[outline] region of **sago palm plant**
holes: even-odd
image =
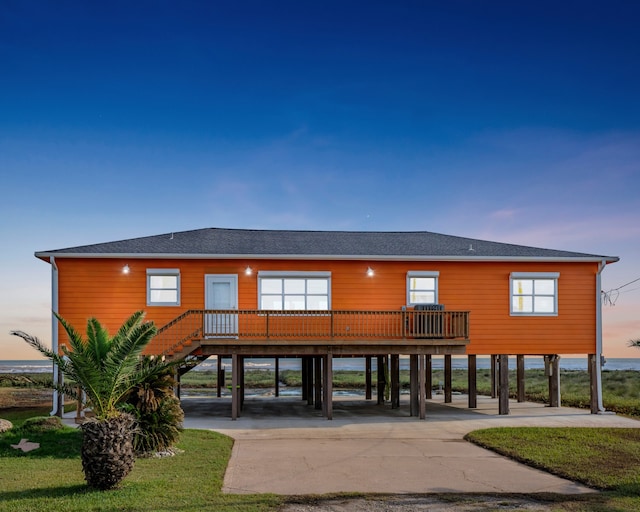
[[[131,390],[122,406],[123,410],[133,415],[138,425],[133,442],[136,455],[144,456],[169,450],[179,439],[184,418],[184,413],[180,405],[180,400],[174,395],[174,387],[176,383],[173,368],[165,368],[165,370],[137,385]],[[146,357],[138,363],[143,367],[164,364],[156,358]]]
[[[131,471],[134,461],[133,439],[135,420],[132,416],[121,411],[119,405],[137,385],[159,374],[177,363],[167,363],[152,365],[139,365],[140,357],[143,350],[157,332],[154,322],[144,322],[144,312],[138,311],[126,320],[113,337],[95,318],[88,319],[86,339],[60,316],[56,315],[69,337],[69,348],[62,346],[62,354],[57,354],[42,344],[39,339],[21,331],[11,331],[15,335],[21,337],[30,345],[55,363],[66,378],[81,389],[95,417],[83,423],[82,466],[88,485],[98,489],[112,489]],[[58,390],[77,398],[75,387],[67,384]]]

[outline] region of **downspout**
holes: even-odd
[[[606,265],[606,260],[602,260],[599,264],[598,271],[596,275],[596,359],[596,383],[597,403],[598,413],[604,413],[605,410],[602,399],[602,349],[603,345],[602,332],[602,301],[601,274]]]
[[[58,268],[55,261],[55,257],[51,255],[50,260],[52,268],[52,312],[57,313],[58,311]],[[62,395],[56,390],[54,390],[52,400],[53,402],[50,414],[52,416],[56,415],[61,416],[62,412],[60,403],[62,400]],[[52,351],[57,354],[58,352],[58,322],[55,316],[52,313]],[[61,377],[58,366],[54,363],[53,368],[53,382],[58,384]]]

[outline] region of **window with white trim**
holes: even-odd
[[[409,271],[407,274],[407,305],[426,304],[436,304],[438,301],[438,285],[439,271]]]
[[[180,306],[180,273],[179,269],[147,269],[147,306]]]
[[[537,315],[544,316],[554,316],[558,314],[558,283],[559,273],[512,273],[510,276],[510,300],[511,302],[510,311],[512,315],[516,315],[533,316]]]
[[[329,272],[309,272],[311,273],[261,271],[258,275],[258,281],[259,309],[264,310],[272,310],[276,311],[289,310],[302,310],[325,311],[330,309],[330,293],[331,285]]]

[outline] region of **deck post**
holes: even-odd
[[[522,403],[526,401],[525,392],[525,360],[524,355],[517,355],[517,390],[517,402]]]
[[[231,419],[236,420],[239,415],[239,407],[238,378],[238,353],[233,353],[231,357],[232,363],[232,372],[231,395]]]
[[[238,356],[239,370],[239,394],[240,398],[239,403],[240,407],[240,411],[242,411],[244,406],[245,392],[245,368],[244,363],[245,357],[241,355]]]
[[[433,383],[432,360],[432,356],[429,354],[425,356],[425,371],[426,375],[425,388],[426,392],[425,399],[432,399],[433,395],[432,391],[433,387]]]
[[[276,356],[274,364],[275,376],[275,384],[274,382],[275,388],[275,397],[279,397],[279,358],[277,357]]]
[[[549,381],[549,407],[560,407],[561,403],[560,394],[560,378],[559,363],[560,355],[550,355],[545,357],[545,367],[547,370]]]
[[[477,359],[476,355],[468,355],[468,407],[474,409],[472,408],[477,408]]]
[[[426,365],[425,355],[421,354],[418,357],[418,365],[419,381],[418,385],[419,405],[419,419],[424,420],[426,417],[426,401],[425,397],[426,393],[426,373],[425,369]]]
[[[221,396],[222,389],[225,385],[225,372],[222,363],[222,356],[217,354],[217,385],[216,383],[217,391],[217,397],[220,398]]]
[[[491,371],[490,369],[491,377],[491,398],[497,398],[498,394],[498,383],[496,378],[498,369],[497,366],[497,355],[493,354],[491,356]]]
[[[332,353],[328,352],[324,357],[324,393],[323,408],[324,406],[325,417],[329,420],[333,420],[332,399],[332,380],[333,376],[332,367]]]
[[[390,363],[391,369],[390,373],[391,387],[391,405],[392,409],[396,409],[400,407],[400,378],[399,355],[397,354],[392,354],[390,357]]]
[[[509,380],[508,357],[506,354],[500,354],[498,362],[499,386],[499,415],[509,415]]]
[[[301,389],[302,393],[302,397],[301,398],[303,401],[308,400],[308,378],[307,374],[308,370],[308,359],[305,355],[301,359],[301,381],[302,385]]]
[[[418,355],[412,354],[409,359],[410,363],[410,416],[417,416],[419,413],[419,387],[418,364]]]
[[[444,359],[444,403],[452,403],[452,358],[451,354],[445,354]]]
[[[315,410],[323,410],[322,389],[322,358],[319,356],[314,356],[314,363],[315,369],[314,373],[315,383],[314,389],[315,395]]]
[[[314,396],[313,387],[314,381],[313,366],[314,368],[313,359],[311,356],[303,356],[301,359],[301,369],[302,391],[302,400],[307,402],[308,405],[313,405],[314,401]]]
[[[366,395],[365,396],[366,400],[371,400],[372,396],[372,365],[371,356],[366,356],[365,361],[365,391]]]
[[[378,356],[377,359],[377,404],[379,405],[384,404],[385,378],[385,369],[384,371],[385,363],[385,356]]]
[[[588,354],[588,366],[590,381],[590,410],[592,414],[598,414],[599,412],[598,404],[597,381],[597,374],[598,370],[597,365],[596,354]]]

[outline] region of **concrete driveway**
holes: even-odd
[[[392,410],[388,405],[378,406],[364,400],[334,398],[334,420],[325,420],[318,411],[296,398],[247,398],[241,417],[235,421],[230,420],[230,401],[212,398],[183,398],[186,428],[211,429],[233,437],[235,443],[222,490],[228,493],[272,493],[284,495],[320,494],[346,492],[381,493],[525,493],[548,492],[567,494],[594,492],[583,486],[525,466],[464,441],[462,436],[473,430],[503,426],[531,426],[640,427],[640,422],[611,414],[591,415],[588,411],[569,408],[550,408],[540,404],[512,402],[510,416],[497,416],[497,400],[479,396],[477,410],[468,410],[466,396],[455,396],[453,404],[444,405],[441,399],[428,400],[426,421],[408,416],[408,403],[403,403],[400,409]]]

